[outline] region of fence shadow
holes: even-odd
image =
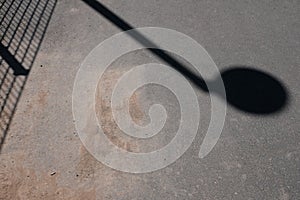
[[[29,74],[39,49],[48,25],[56,4],[56,0],[1,0],[0,3],[0,79],[0,132],[0,153],[6,137],[19,100],[27,80]]]

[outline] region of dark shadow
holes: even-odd
[[[9,51],[7,47],[6,47],[1,44],[0,45],[0,54],[2,59],[4,59],[4,60],[13,71],[14,71],[13,74],[17,76],[20,75],[28,75],[29,71],[29,70],[24,68],[16,59]]]
[[[0,10],[0,90],[0,128],[1,132],[0,149],[0,153],[8,131],[15,111],[34,61],[43,39],[57,0],[24,0],[20,1],[7,0],[1,1]]]
[[[222,72],[221,74],[226,90],[227,102],[239,109],[245,112],[256,114],[270,114],[279,111],[286,105],[288,98],[287,92],[283,85],[278,80],[267,73],[246,67],[238,66],[240,67],[234,67]],[[158,49],[158,46],[137,31],[133,31],[129,35],[142,45],[149,48],[148,50],[182,74],[204,91],[208,92],[207,86],[204,80],[199,76],[195,74],[180,62],[165,51]],[[81,0],[123,31],[133,29],[135,28],[118,16],[102,4],[95,0]],[[213,80],[206,80],[208,81],[213,84]],[[214,93],[218,91],[210,91]]]
[[[285,88],[276,78],[271,75],[253,68],[251,68],[244,66],[235,66],[225,70],[221,74],[222,78],[225,88],[226,92],[226,96],[227,102],[239,109],[246,112],[257,114],[268,114],[280,111],[285,105],[288,99],[288,95]]]

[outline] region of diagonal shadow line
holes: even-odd
[[[208,89],[206,84],[204,80],[199,76],[195,74],[181,63],[177,60],[164,51],[160,49],[159,48],[159,47],[140,33],[138,31],[134,30],[132,34],[129,34],[131,37],[144,46],[151,46],[155,48],[147,48],[147,51],[148,50],[165,62],[188,78],[197,86],[207,92],[208,92]],[[128,31],[129,30],[134,29],[134,27],[110,10],[107,7],[95,0],[81,0],[88,5],[104,17],[115,25],[120,29],[124,31]]]
[[[13,70],[14,71],[14,75],[28,75],[29,71],[30,70],[26,70],[18,61],[8,50],[9,49],[1,44],[3,43],[0,43],[0,55],[7,63]]]

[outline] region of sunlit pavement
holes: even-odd
[[[300,94],[299,82],[300,46],[300,3],[296,1],[257,1],[253,2],[219,1],[156,1],[152,0],[142,1],[135,0],[127,1],[107,0],[99,2],[113,13],[108,12],[92,0],[80,1],[71,0],[57,1],[40,0],[41,4],[35,11],[35,6],[38,1],[34,1],[23,1],[23,12],[37,12],[35,26],[40,27],[35,31],[27,27],[33,34],[41,34],[30,39],[30,35],[23,38],[33,44],[15,49],[8,39],[18,36],[7,32],[4,17],[10,18],[5,12],[12,1],[6,1],[1,8],[1,95],[1,126],[3,141],[0,158],[0,199],[253,199],[278,199],[283,200],[300,198],[300,126],[299,122]],[[134,174],[114,170],[96,160],[86,149],[79,138],[72,112],[72,93],[76,74],[86,56],[100,43],[115,34],[134,27],[161,27],[175,30],[190,36],[205,48],[223,74],[226,87],[237,88],[228,105],[224,127],[221,136],[212,150],[206,157],[199,159],[198,153],[209,124],[211,115],[210,98],[206,91],[190,80],[198,99],[200,108],[200,124],[195,140],[187,151],[174,163],[160,170],[148,173]],[[138,141],[123,134],[112,119],[109,95],[119,77],[134,66],[152,62],[162,62],[160,57],[150,51],[142,50],[129,53],[112,63],[96,91],[96,114],[107,136],[115,145],[132,152],[149,152],[168,144],[175,135],[180,119],[180,106],[174,95],[165,88],[157,85],[141,88],[131,97],[130,102],[132,119],[139,125],[145,125],[150,122],[148,114],[149,105],[159,103],[165,106],[168,116],[164,129],[155,137]],[[256,76],[255,71],[275,79],[281,84],[285,97],[280,93],[271,97],[270,103],[263,106],[266,110],[248,106],[256,94],[252,91],[247,92],[252,85],[258,89],[267,85]],[[238,79],[229,78],[228,72],[234,72],[234,69],[251,69],[251,74],[242,70],[237,74],[245,80],[254,75],[253,83],[237,86]],[[242,92],[248,103],[244,105],[233,96]],[[15,52],[22,52],[27,47],[33,51],[22,59]],[[21,15],[10,22],[16,24]],[[30,70],[29,75],[22,67]]]

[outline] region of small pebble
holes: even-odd
[[[56,174],[56,172],[51,172],[50,175],[52,176]]]

